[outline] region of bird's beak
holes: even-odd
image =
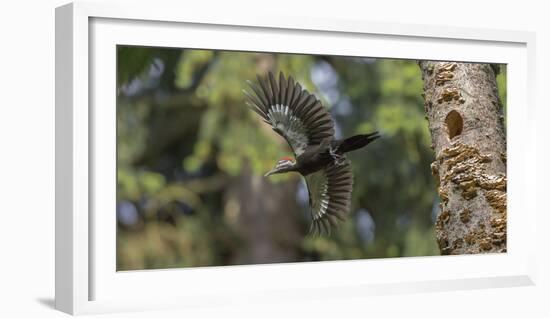
[[[270,171],[265,174],[264,177],[267,177],[276,173],[277,171],[278,170],[274,169]]]

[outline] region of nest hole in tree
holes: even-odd
[[[447,115],[445,119],[445,123],[447,128],[448,135],[451,140],[455,137],[461,134],[463,130],[463,119],[461,115],[456,111],[455,110],[451,110]]]

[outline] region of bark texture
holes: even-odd
[[[506,252],[506,222],[507,218],[506,205],[506,144],[503,112],[497,89],[495,69],[488,64],[420,61],[424,85],[425,109],[432,138],[432,146],[435,152],[436,159],[432,164],[432,172],[438,181],[438,192],[441,199],[440,210],[436,222],[436,234],[441,254],[458,254]]]

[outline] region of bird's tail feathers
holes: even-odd
[[[353,136],[343,140],[342,144],[338,148],[338,153],[346,153],[364,147],[381,136],[377,132],[366,134]]]

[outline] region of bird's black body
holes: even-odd
[[[297,172],[304,176],[309,194],[309,202],[312,218],[310,233],[325,233],[330,234],[332,228],[337,227],[337,221],[345,220],[345,215],[349,212],[353,185],[353,178],[350,161],[345,158],[346,153],[363,147],[379,137],[377,132],[369,134],[353,136],[342,140],[334,140],[334,123],[327,110],[316,97],[305,90],[290,77],[286,80],[281,72],[278,82],[270,71],[267,78],[258,77],[258,85],[248,82],[255,94],[244,91],[250,101],[249,106],[267,123],[272,126],[273,130],[284,137],[294,152],[296,160],[283,159],[278,162],[275,168],[266,174],[266,176],[277,173]]]
[[[328,138],[326,144],[315,145],[307,148],[305,152],[296,158],[296,164],[295,169],[289,170],[298,172],[305,177],[310,174],[318,171],[334,161],[334,157],[330,153],[330,149],[334,149],[336,154],[341,156],[348,152],[362,148],[379,137],[378,133],[371,133],[373,134],[358,135],[342,140],[331,140],[329,144]]]

